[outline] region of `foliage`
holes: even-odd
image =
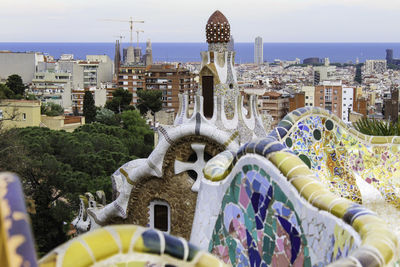
[[[355,129],[362,133],[367,135],[380,136],[396,136],[400,135],[400,124],[396,123],[378,120],[372,119],[362,118],[354,123],[353,126],[354,124]]]
[[[38,100],[37,97],[33,94],[27,94],[25,98],[27,100]]]
[[[153,116],[154,114],[162,109],[162,91],[158,90],[141,90],[137,92],[138,97],[139,97],[137,106],[139,109],[142,115],[146,114],[150,110]]]
[[[102,133],[108,136],[113,136],[117,138],[123,142],[125,146],[128,150],[130,155],[134,155],[141,158],[146,157],[150,154],[153,148],[153,142],[154,134],[153,132],[146,123],[144,119],[141,117],[139,112],[135,110],[125,111],[119,115],[121,119],[122,128],[118,126],[110,126],[98,123],[87,124],[77,129],[76,131],[83,131],[92,134]]]
[[[105,106],[106,108],[111,110],[115,113],[121,113],[125,110],[129,110],[134,108],[133,106],[129,106],[132,100],[132,93],[131,93],[127,90],[121,89],[123,88],[117,88],[113,93],[113,97],[111,101],[107,101]]]
[[[64,110],[62,106],[54,103],[53,102],[49,102],[41,105],[41,114],[43,114],[49,116],[57,116],[62,115],[64,114]]]
[[[85,91],[84,97],[83,100],[83,114],[85,117],[85,119],[86,123],[90,123],[94,121],[95,121],[96,116],[96,112],[95,101],[94,101],[92,93],[89,91]]]
[[[112,125],[116,126],[120,124],[118,116],[112,111],[106,108],[102,108],[98,110],[97,110],[95,119],[96,119],[97,122],[107,125]]]
[[[362,74],[361,70],[362,64],[358,64],[357,66],[356,64],[356,71],[354,81],[355,81],[360,84],[362,84]]]
[[[4,84],[0,84],[0,99],[13,99],[15,96],[14,92],[10,89],[9,89],[7,85]]]
[[[22,98],[25,92],[26,87],[23,83],[22,79],[19,75],[15,74],[8,76],[6,83],[7,87],[14,92],[15,98]]]
[[[0,171],[14,171],[20,175],[28,202],[33,204],[29,211],[31,217],[33,230],[40,256],[67,240],[68,223],[72,220],[78,210],[79,204],[79,195],[85,192],[94,192],[102,189],[111,200],[111,184],[110,175],[120,166],[129,161],[138,157],[147,157],[153,146],[152,139],[153,133],[141,118],[138,112],[127,111],[122,114],[124,121],[123,127],[106,125],[98,123],[84,125],[72,133],[51,130],[47,128],[32,127],[15,129],[0,133]]]

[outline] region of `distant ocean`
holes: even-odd
[[[264,60],[272,63],[275,59],[288,60],[293,60],[298,57],[301,60],[311,57],[318,57],[322,59],[328,57],[331,62],[345,63],[350,61],[355,62],[357,57],[361,63],[368,59],[385,59],[386,54],[385,49],[390,48],[394,50],[394,58],[400,58],[400,43],[264,43]],[[95,54],[105,54],[114,59],[114,43],[21,43],[23,42],[12,43],[0,42],[0,50],[10,50],[14,52],[20,52],[31,51],[47,53],[57,58],[62,54],[74,54],[75,59],[84,59],[86,55]],[[190,62],[200,61],[200,52],[207,50],[207,43],[152,43],[154,62],[167,61]],[[236,56],[235,63],[248,63],[253,62],[254,43],[235,43]],[[146,43],[140,43],[140,46],[144,49]],[[129,44],[122,44],[125,47]]]

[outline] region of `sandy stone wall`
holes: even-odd
[[[130,200],[128,206],[128,218],[125,220],[116,219],[111,223],[124,223],[135,224],[143,226],[148,226],[149,222],[149,206],[151,201],[156,200],[162,200],[167,202],[171,208],[171,230],[170,234],[182,237],[189,240],[195,211],[197,197],[197,193],[190,190],[195,181],[185,172],[175,175],[174,172],[174,166],[175,160],[187,161],[194,152],[191,147],[192,143],[206,144],[205,151],[209,155],[213,156],[225,150],[224,146],[204,136],[188,136],[177,140],[168,150],[165,156],[163,164],[163,177],[159,178],[155,177],[148,177],[137,181],[132,190]]]

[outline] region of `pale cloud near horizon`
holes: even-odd
[[[88,42],[113,42],[116,35],[122,34],[129,38],[128,23],[106,22],[101,19],[129,19],[130,15],[135,19],[146,20],[145,24],[137,25],[146,32],[141,37],[141,42],[149,38],[154,42],[201,42],[205,40],[204,28],[209,16],[217,9],[223,12],[230,22],[235,41],[244,42],[252,42],[255,36],[262,36],[265,42],[400,42],[400,30],[397,26],[400,7],[400,1],[394,0],[248,0],[204,0],[200,1],[176,0],[66,0],[0,0],[0,42],[32,41],[37,42],[63,42],[67,41]]]

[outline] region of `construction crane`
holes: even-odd
[[[134,21],[131,16],[129,20],[125,20],[109,19],[101,19],[104,21],[122,22],[128,22],[130,26],[130,41],[132,47],[133,41],[133,23],[145,23],[143,22],[145,21],[141,20]]]
[[[145,31],[141,30],[137,29],[138,30],[135,30],[137,34],[137,48],[139,48],[139,33],[142,32],[142,33]]]

